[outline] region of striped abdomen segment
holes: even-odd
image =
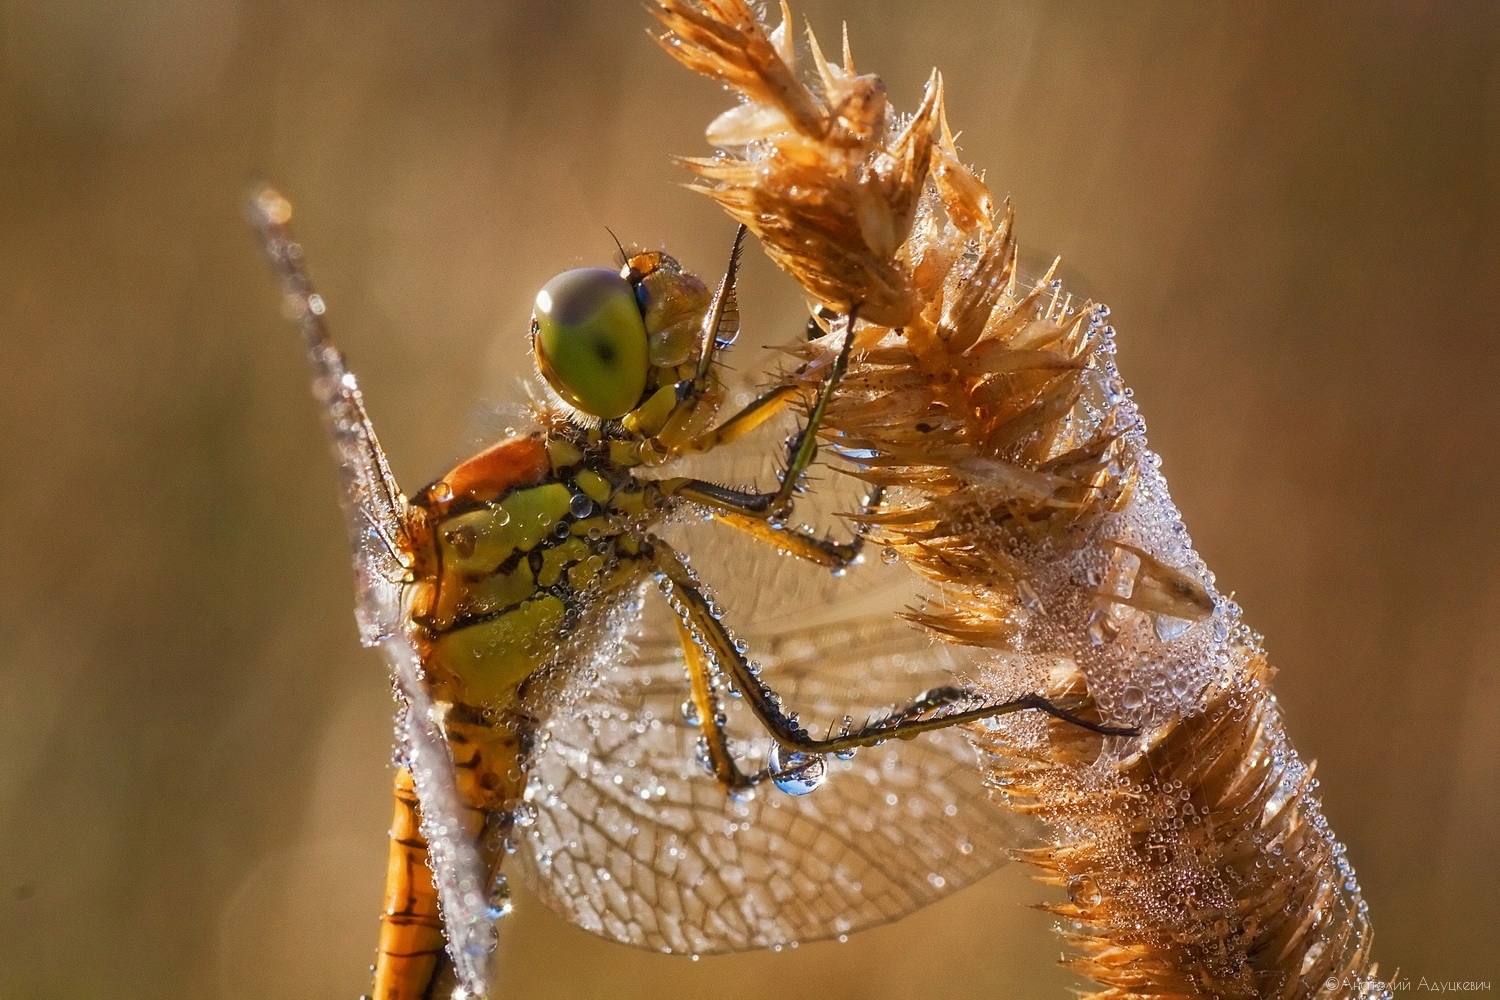
[[[395,811],[390,836],[388,869],[374,979],[373,1000],[425,1000],[445,946],[435,887],[427,862],[427,844],[420,831],[420,812],[410,772],[403,766],[397,770],[394,787]]]
[[[420,810],[409,772],[404,767],[397,771],[395,786],[396,809],[391,836],[386,892],[372,1000],[447,1000],[435,988],[448,964],[437,897],[427,859],[427,844],[420,831]],[[458,792],[467,805],[468,835],[478,838],[491,882],[485,891],[498,901],[506,894],[496,891],[505,838],[509,835],[525,781],[521,765],[530,748],[535,723],[530,718],[510,712],[480,713],[467,706],[451,706],[442,725],[454,765]]]

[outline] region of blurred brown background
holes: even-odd
[[[294,196],[308,252],[402,481],[419,485],[462,449],[476,398],[513,395],[532,291],[558,269],[610,258],[609,226],[631,243],[666,246],[704,272],[719,267],[732,228],[707,202],[681,190],[668,154],[703,152],[702,128],[728,99],[656,50],[636,3],[330,2],[2,0],[0,11],[0,737],[0,997],[347,998],[367,988],[388,824],[389,697],[378,658],[357,648],[333,478],[293,337],[237,210],[244,181],[262,171]],[[1296,744],[1319,763],[1327,811],[1363,880],[1383,967],[1430,979],[1500,979],[1500,616],[1498,317],[1500,302],[1500,9],[1488,2],[1209,3],[819,2],[800,7],[831,45],[845,16],[862,66],[881,70],[900,106],[912,107],[929,67],[941,66],[964,150],[1019,207],[1022,244],[1036,255],[1063,253],[1070,285],[1112,303],[1124,365],[1199,547],[1269,641]],[[1049,918],[1023,907],[1048,895],[1013,868],[939,906],[848,942],[693,963],[608,945],[560,923],[527,898],[503,931],[503,996],[1065,997]],[[747,324],[774,339],[795,330],[802,305],[790,284],[757,257],[749,276]]]

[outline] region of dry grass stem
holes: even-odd
[[[828,443],[865,479],[891,488],[871,532],[936,586],[912,618],[944,639],[994,651],[981,682],[998,697],[1035,689],[1083,713],[1144,728],[1140,740],[1108,739],[1033,712],[974,729],[994,787],[1015,806],[1048,820],[1049,842],[1024,856],[1069,898],[1049,907],[1076,953],[1070,965],[1102,986],[1100,997],[1316,997],[1384,995],[1370,956],[1371,929],[1354,875],[1320,810],[1314,778],[1287,741],[1261,644],[1195,553],[1145,438],[1143,422],[1117,374],[1107,308],[1072,300],[1050,272],[1031,282],[1018,276],[1013,209],[997,203],[954,146],[936,73],[913,115],[893,112],[878,77],[857,72],[846,41],[841,61],[830,62],[808,32],[809,77],[798,75],[790,13],[770,32],[742,0],[659,0],[664,46],[678,60],[735,88],[744,100],[708,127],[715,156],[685,161],[700,189],[758,235],[769,255],[821,305],[860,312],[855,358],[824,423]],[[834,349],[826,337],[798,348],[806,364],[794,378],[819,383]]]

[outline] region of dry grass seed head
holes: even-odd
[[[1025,856],[1070,897],[1053,906],[1076,953],[1071,966],[1103,986],[1101,997],[1303,997],[1378,994],[1367,914],[1344,854],[1321,815],[1311,775],[1286,739],[1263,652],[1192,550],[1114,363],[1106,311],[1068,298],[1051,271],[1028,283],[1017,274],[1014,214],[958,156],[935,73],[915,114],[891,110],[877,78],[857,72],[846,41],[842,66],[829,63],[809,31],[814,80],[797,76],[790,11],[768,32],[742,0],[659,0],[654,9],[674,58],[737,89],[744,101],[709,127],[718,155],[684,161],[700,189],[758,236],[769,255],[817,301],[838,310],[860,308],[855,357],[824,421],[828,442],[866,480],[893,488],[889,503],[867,521],[872,535],[942,589],[909,616],[942,639],[1000,651],[984,682],[1003,691],[1021,676],[1047,678],[1045,694],[1055,702],[1148,728],[1139,744],[1113,741],[1054,719],[1008,719],[973,730],[998,793],[1050,822],[1051,842]],[[825,339],[797,346],[808,386],[822,381],[832,349]]]

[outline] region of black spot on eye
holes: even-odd
[[[594,342],[593,347],[595,354],[603,364],[608,365],[613,364],[617,356],[616,348],[608,341],[600,339]]]
[[[922,433],[927,433],[932,430],[932,426],[925,422],[920,422],[915,425],[915,429]]]

